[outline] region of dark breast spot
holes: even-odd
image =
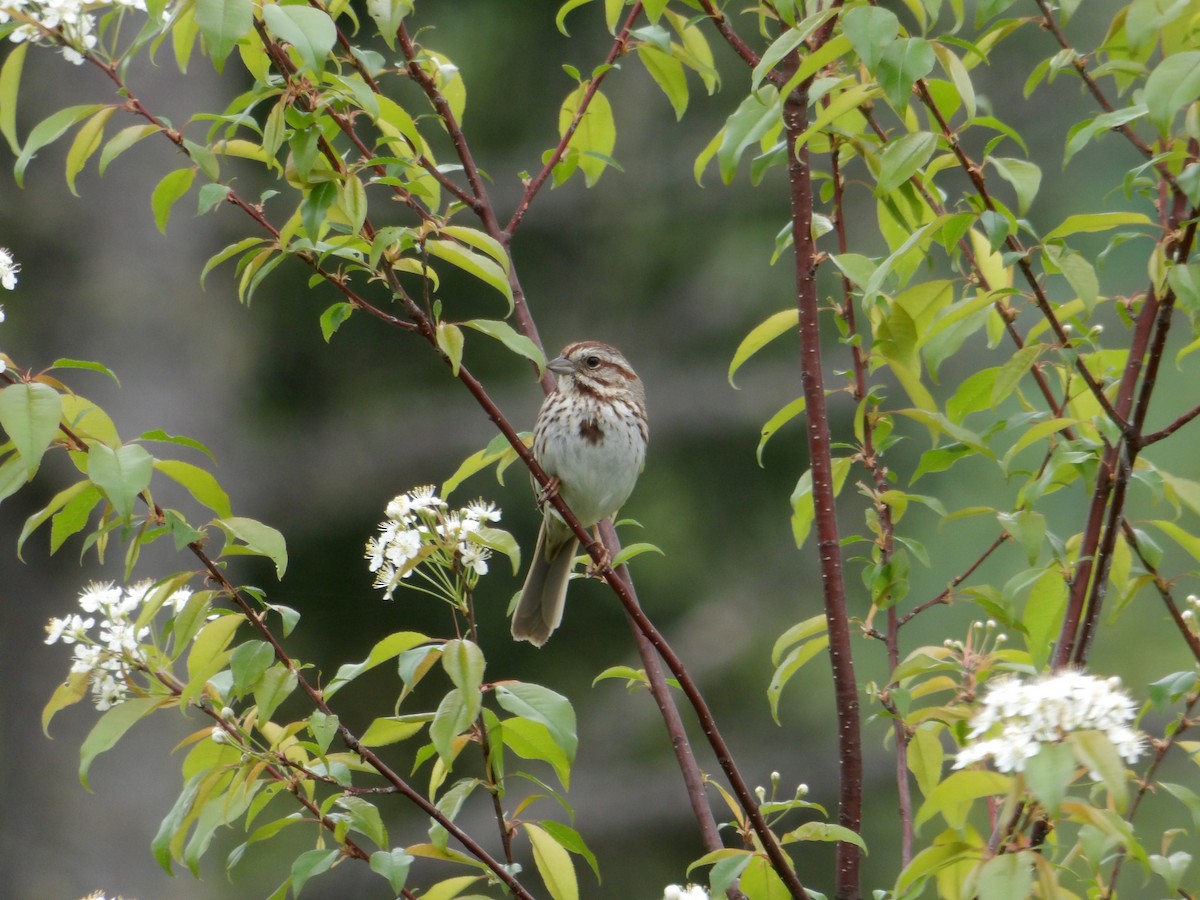
[[[599,444],[603,439],[604,433],[598,421],[585,418],[580,422],[579,433],[582,438],[589,443],[594,444]]]

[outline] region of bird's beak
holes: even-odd
[[[558,375],[564,375],[571,374],[574,368],[572,363],[566,356],[559,356],[547,362],[546,367],[548,370]]]

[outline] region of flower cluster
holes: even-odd
[[[384,600],[391,600],[396,589],[422,564],[455,572],[466,577],[471,586],[488,571],[489,548],[481,540],[486,523],[499,521],[501,512],[492,504],[479,499],[458,510],[450,510],[447,503],[435,494],[433,486],[423,486],[396,497],[386,507],[387,520],[379,524],[380,535],[368,541],[365,555],[371,572],[375,574],[374,587],[384,590]]]
[[[71,673],[86,675],[91,685],[92,697],[98,710],[105,711],[128,697],[130,676],[147,663],[142,641],[150,632],[149,626],[136,624],[138,613],[151,591],[153,583],[147,580],[122,588],[109,583],[91,583],[79,595],[78,604],[83,614],[73,613],[64,618],[52,618],[46,627],[46,644],[60,643],[74,645]],[[179,611],[191,597],[190,589],[182,588],[174,591],[165,602]]]
[[[693,884],[689,884],[686,886],[672,884],[667,886],[664,890],[663,900],[709,900],[709,894],[707,890],[701,886]]]
[[[13,42],[29,41],[59,44],[64,58],[77,65],[84,63],[84,54],[97,45],[95,12],[112,6],[146,12],[145,0],[24,0],[0,0],[0,27],[9,22],[22,23],[9,34]]]
[[[1077,671],[1067,670],[1033,682],[1025,682],[1015,677],[999,679],[990,686],[981,708],[973,718],[967,742],[956,758],[955,767],[960,768],[990,758],[1000,772],[1021,772],[1043,744],[1059,742],[1071,732],[1093,730],[1104,732],[1122,758],[1133,764],[1142,751],[1143,736],[1131,726],[1136,714],[1136,704],[1122,688],[1119,678],[1100,678]]]

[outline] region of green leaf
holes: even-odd
[[[981,770],[965,770],[954,772],[936,786],[917,812],[914,825],[919,826],[940,812],[951,827],[957,828],[961,826],[973,800],[984,797],[1006,794],[1011,787],[1012,777],[1000,773]]]
[[[346,301],[333,304],[324,310],[320,318],[320,326],[323,338],[327,344],[333,335],[351,315],[354,309],[354,305]]]
[[[361,797],[349,796],[342,796],[337,801],[337,805],[350,812],[351,827],[363,834],[379,846],[385,847],[389,845],[387,831],[377,807],[373,804]]]
[[[1034,582],[1024,608],[1022,620],[1027,648],[1033,665],[1040,668],[1047,662],[1060,627],[1067,600],[1068,589],[1061,570],[1055,566],[1051,566]]]
[[[842,17],[842,25],[844,33],[850,40],[856,54],[868,71],[874,74],[885,50],[895,41],[899,31],[899,22],[896,14],[885,8],[873,6],[857,6],[847,10]]]
[[[193,182],[195,175],[195,168],[188,167],[175,170],[162,178],[152,192],[151,203],[156,225],[161,232],[165,233],[173,205],[187,193]]]
[[[359,663],[348,663],[341,666],[332,680],[326,686],[323,692],[326,699],[363,673],[386,661],[393,659],[405,652],[430,641],[429,637],[421,633],[409,631],[401,631],[388,635],[375,644],[366,659]]]
[[[0,425],[11,440],[23,463],[27,480],[32,478],[39,466],[43,455],[57,433],[62,414],[62,400],[60,394],[47,384],[19,382],[0,389]]]
[[[508,302],[508,313],[513,309],[513,295],[507,272],[494,259],[474,252],[457,241],[449,240],[430,239],[425,242],[424,246],[430,255],[444,260],[487,284],[503,295]]]
[[[915,82],[929,74],[936,62],[936,56],[929,42],[923,38],[908,38],[897,40],[888,45],[880,58],[876,74],[877,79],[891,105],[902,114],[907,105]]]
[[[866,854],[868,849],[861,836],[848,828],[836,824],[813,821],[805,823],[782,837],[782,843],[797,841],[843,842],[852,844],[858,847]]]
[[[1076,768],[1075,755],[1070,746],[1062,743],[1043,743],[1034,756],[1026,761],[1024,775],[1031,794],[1044,806],[1051,816],[1057,816],[1059,805],[1065,797],[1068,789],[1075,776]]]
[[[611,156],[615,147],[616,134],[615,123],[611,106],[606,96],[597,89],[570,139],[567,152],[556,168],[555,179],[559,184],[577,168],[584,172],[586,186],[593,186],[611,162]],[[559,114],[559,137],[566,137],[571,124],[588,89],[589,84],[582,84],[565,99]]]
[[[88,695],[90,687],[90,673],[71,672],[68,676],[67,681],[59,685],[42,711],[41,722],[44,734],[49,738],[49,725],[54,715],[60,710],[81,701]]]
[[[1041,169],[1035,164],[1026,160],[989,156],[987,160],[1014,189],[1017,196],[1019,213],[1024,214],[1037,194],[1041,180]]]
[[[531,823],[524,823],[523,827],[532,844],[535,865],[551,897],[555,900],[579,900],[578,885],[573,864],[569,854],[556,839],[539,826]]]
[[[782,121],[780,96],[776,88],[771,85],[765,85],[742,100],[737,110],[730,115],[721,133],[721,140],[716,153],[723,182],[732,183],[740,159],[747,148],[759,141],[770,131],[781,126]]]
[[[682,119],[688,104],[688,87],[683,66],[680,61],[654,46],[647,44],[640,44],[637,48],[639,59],[670,102],[678,120]]]
[[[132,515],[134,502],[140,493],[149,486],[154,466],[154,457],[139,444],[124,445],[114,450],[103,444],[96,443],[90,447],[87,457],[87,470],[90,480],[101,489],[121,519],[128,519]]]
[[[991,399],[991,406],[993,410],[1014,391],[1020,381],[1029,371],[1046,347],[1040,343],[1027,345],[1014,353],[1006,363],[998,371],[992,388]]]
[[[440,703],[429,728],[430,738],[442,762],[449,768],[454,760],[454,739],[465,732],[474,720],[480,708],[480,698],[478,693],[468,694],[455,687],[445,695]]]
[[[777,412],[763,425],[758,446],[756,450],[756,459],[760,467],[763,465],[763,452],[766,444],[779,428],[797,416],[803,413],[806,407],[806,399],[802,396],[787,404]]]
[[[54,554],[69,537],[77,533],[85,527],[92,511],[102,498],[102,492],[92,484],[83,481],[85,488],[64,505],[60,511],[53,516],[50,546],[50,553]]]
[[[880,158],[880,170],[875,191],[875,196],[884,196],[907,182],[927,163],[937,146],[937,137],[929,132],[918,132],[905,135],[897,140],[888,142]]]
[[[1106,231],[1125,225],[1151,226],[1155,224],[1145,214],[1129,212],[1111,212],[1068,216],[1061,224],[1044,236],[1046,241],[1064,237],[1077,233],[1090,233]]]
[[[216,520],[218,525],[226,529],[233,537],[242,541],[251,552],[268,557],[275,565],[278,579],[282,579],[288,563],[288,558],[285,539],[279,531],[253,519],[242,517],[223,517]],[[245,551],[245,549],[227,544],[221,555]]]
[[[380,850],[371,854],[369,864],[371,870],[387,879],[393,893],[399,895],[405,886],[410,866],[415,858],[400,848],[395,848],[390,850]]]
[[[912,773],[923,796],[928,796],[940,781],[944,762],[944,751],[936,730],[928,724],[917,728],[912,733],[908,747],[907,758],[907,767]]]
[[[372,0],[367,6],[367,12],[375,22],[379,33],[391,50],[395,51],[395,38],[399,28],[405,16],[413,12],[413,0]],[[398,887],[395,893],[399,893]]]
[[[0,502],[16,493],[28,480],[20,457],[14,454],[0,464]]]
[[[341,849],[313,849],[301,853],[294,861],[291,868],[291,876],[293,896],[298,898],[305,884],[313,877],[329,870],[342,854]]]
[[[90,104],[68,107],[53,114],[35,126],[20,153],[14,167],[14,176],[19,187],[24,187],[24,171],[39,150],[56,140],[75,124],[104,108],[104,104]]]
[[[119,380],[113,371],[101,363],[92,361],[63,358],[59,358],[53,363],[51,368],[65,368],[85,370],[96,372],[106,375],[119,385]]]
[[[778,726],[780,723],[778,707],[783,688],[793,675],[805,664],[829,646],[828,634],[820,633],[792,648],[784,659],[777,665],[767,689],[767,694],[772,716]],[[776,647],[780,646],[777,640]]]
[[[1123,814],[1128,805],[1128,788],[1125,767],[1114,744],[1104,732],[1091,730],[1071,732],[1066,739],[1079,763],[1095,773],[1108,791],[1116,811]]]
[[[99,172],[103,177],[109,165],[116,157],[147,136],[160,132],[162,128],[156,124],[131,125],[119,131],[106,143],[101,151],[99,162]]]
[[[115,111],[116,107],[106,106],[89,118],[79,130],[68,152],[66,160],[66,180],[71,193],[78,196],[75,186],[76,177],[82,170],[87,161],[99,147],[102,141],[104,127]]]
[[[14,156],[19,155],[21,151],[16,129],[16,114],[20,80],[28,43],[23,41],[10,50],[0,71],[0,133],[7,141]]]
[[[53,515],[73,501],[79,496],[93,487],[88,481],[84,480],[64,489],[56,494],[45,507],[28,517],[18,538],[17,544],[18,558],[20,558],[24,542],[36,529]]]
[[[482,684],[486,663],[482,650],[474,642],[464,639],[454,639],[446,642],[442,649],[441,664],[454,685],[468,695],[472,692],[478,694]]]
[[[225,60],[239,39],[253,29],[254,19],[254,6],[251,0],[195,0],[195,20],[200,29],[216,71],[221,72]]]
[[[419,733],[434,718],[429,713],[409,716],[384,717],[373,719],[360,739],[363,745],[369,747],[385,746],[403,741]]]
[[[97,756],[113,747],[130,728],[165,702],[162,697],[133,697],[113,706],[103,714],[93,727],[85,739],[80,750],[81,760],[79,774],[80,780],[84,787],[91,791],[88,775],[92,763]]]
[[[471,328],[499,341],[510,350],[531,361],[537,366],[539,379],[544,375],[546,362],[544,354],[531,339],[513,329],[507,322],[497,320],[473,319],[460,323],[462,326]]]
[[[729,367],[728,376],[731,386],[736,387],[733,380],[734,374],[746,361],[768,343],[787,332],[795,330],[798,324],[798,312],[796,308],[789,308],[773,314],[763,322],[753,328],[741,342],[736,350]]]
[[[265,722],[270,720],[278,706],[294,691],[298,683],[298,678],[295,671],[281,663],[277,663],[264,672],[254,690],[254,695],[259,721]]]
[[[220,517],[228,517],[232,515],[229,497],[214,476],[204,469],[186,462],[174,460],[159,460],[154,463],[154,468],[185,487],[193,498],[213,511]]]
[[[501,728],[501,738],[505,746],[523,759],[544,761],[551,766],[564,789],[570,788],[571,761],[550,731],[543,723],[525,718],[513,717],[503,721]]]
[[[1200,98],[1200,51],[1190,50],[1169,56],[1156,66],[1147,79],[1144,87],[1142,99],[1145,103],[1151,120],[1165,136],[1177,111]]]
[[[578,743],[575,712],[567,698],[539,685],[520,682],[500,682],[495,685],[496,700],[501,707],[512,714],[544,724],[570,760],[574,759]]]
[[[978,900],[1019,900],[1033,896],[1034,872],[1034,852],[1026,850],[1013,853],[1006,853],[995,856],[983,863],[979,870],[976,885]]]
[[[233,689],[238,696],[244,696],[256,683],[263,674],[274,662],[275,656],[273,647],[265,641],[248,641],[234,649],[229,661],[231,673],[233,677]]]
[[[435,333],[437,345],[449,362],[452,374],[457,377],[460,370],[464,348],[464,337],[462,331],[457,325],[443,321],[438,321]]]

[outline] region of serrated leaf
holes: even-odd
[[[313,849],[301,853],[293,862],[291,869],[291,877],[293,897],[299,897],[303,888],[307,881],[331,868],[342,854],[341,849]]]
[[[729,116],[721,133],[716,152],[722,179],[727,184],[732,182],[739,162],[746,149],[759,141],[772,129],[780,126],[782,122],[782,108],[778,91],[773,85],[765,85],[743,99],[737,110]]]
[[[127,444],[116,449],[97,443],[90,446],[87,458],[87,470],[89,479],[103,491],[120,519],[127,519],[132,515],[134,503],[140,493],[149,486],[154,466],[154,457],[139,444]]]
[[[801,841],[842,842],[853,844],[858,847],[866,854],[867,850],[866,844],[860,835],[846,827],[837,824],[813,821],[806,823],[786,834],[782,837],[782,842]]]
[[[11,440],[23,464],[27,480],[32,478],[39,466],[43,455],[57,433],[63,410],[61,395],[47,384],[18,382],[0,389],[0,425]]]
[[[373,646],[367,658],[359,663],[348,663],[341,666],[335,676],[324,689],[324,695],[327,700],[338,690],[363,673],[388,660],[393,659],[405,652],[430,641],[429,637],[421,633],[410,631],[401,631],[388,635]]]

